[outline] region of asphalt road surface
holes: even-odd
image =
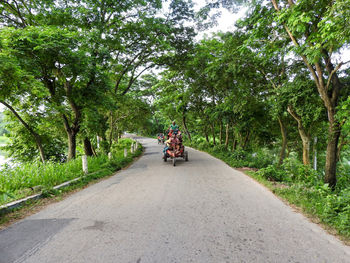
[[[145,154],[129,168],[118,173],[114,176],[81,191],[58,203],[52,204],[40,212],[25,219],[0,232],[0,263],[22,262],[31,263],[60,263],[91,262],[112,263],[121,262],[146,263],[223,262],[285,262],[316,263],[328,262],[337,263],[350,261],[350,249],[332,236],[327,234],[318,226],[310,222],[300,214],[295,212],[262,186],[246,176],[207,154],[189,149],[189,163],[179,160],[176,167],[162,161],[161,156],[162,146],[158,145],[154,139],[138,138],[146,148]]]

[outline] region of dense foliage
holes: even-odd
[[[148,70],[167,64],[186,51],[191,45],[191,40],[194,35],[193,28],[185,25],[185,21],[190,22],[194,17],[190,1],[175,0],[165,5],[162,0],[94,1],[40,1],[20,2],[9,0],[0,3],[0,103],[6,107],[6,120],[11,142],[6,148],[12,158],[21,161],[25,161],[40,158],[43,162],[47,160],[61,161],[75,159],[79,145],[84,145],[85,153],[90,156],[97,154],[97,139],[104,152],[108,152],[112,142],[118,140],[123,131],[128,130],[134,131],[143,130],[152,111],[151,107],[139,93],[145,87],[140,84],[142,74]]]

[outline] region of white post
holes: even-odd
[[[100,139],[98,135],[97,138],[97,148],[99,148],[100,144],[99,146]]]
[[[128,153],[127,154],[127,150],[128,149],[124,148],[124,157],[127,157]]]
[[[314,170],[317,170],[317,146],[316,148],[317,144],[317,137],[315,137],[314,140],[314,146],[313,144],[314,151],[314,155],[313,166]]]
[[[112,158],[112,153],[110,151],[108,154],[108,159],[111,160]]]
[[[86,175],[88,172],[88,164],[87,157],[88,156],[84,155],[82,157],[82,163],[83,171]]]

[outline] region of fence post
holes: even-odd
[[[88,172],[88,164],[87,157],[88,156],[84,155],[82,157],[82,163],[83,171],[86,175]]]
[[[127,157],[128,153],[127,154],[127,150],[128,149],[124,148],[124,157]]]
[[[314,138],[313,153],[314,151],[313,166],[314,170],[317,170],[317,137]]]
[[[108,159],[111,160],[112,158],[112,153],[110,151],[108,154]]]

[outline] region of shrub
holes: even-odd
[[[118,140],[118,143],[114,142],[112,143],[111,150],[112,154],[115,154],[120,151],[123,151],[124,149],[125,148],[129,150],[130,150],[131,146],[131,145],[134,141],[132,139],[128,138],[122,138]]]
[[[271,152],[266,149],[261,149],[249,155],[247,155],[248,162],[249,160],[248,166],[254,168],[263,168],[273,164],[275,158]]]
[[[236,160],[242,160],[246,159],[247,155],[247,152],[242,149],[238,149],[236,150],[231,153],[231,157]]]
[[[303,164],[296,159],[292,158],[286,158],[283,163],[281,167],[281,169],[289,176],[292,181],[297,182],[304,182],[309,184],[310,185],[317,185],[317,184],[320,180],[320,176],[317,171],[313,170],[310,166],[307,166]]]
[[[257,173],[260,176],[268,180],[273,181],[281,182],[284,181],[286,182],[290,180],[289,179],[286,175],[285,172],[277,168],[273,165],[270,165],[265,168],[260,169]]]

